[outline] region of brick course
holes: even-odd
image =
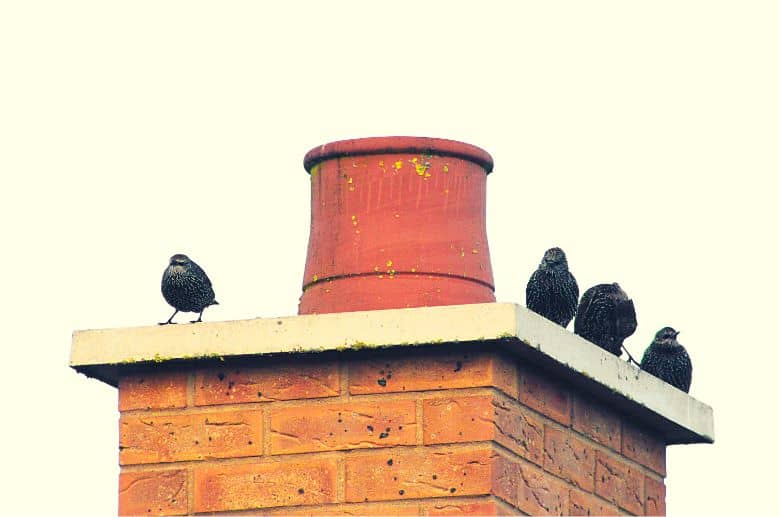
[[[377,354],[345,355],[318,362],[309,360],[237,367],[226,364],[188,370],[134,373],[120,381],[120,515],[171,515],[230,511],[266,515],[403,515],[614,514],[664,514],[665,447],[650,431],[529,365],[510,360],[498,352],[449,351],[420,350],[400,356],[388,350]]]

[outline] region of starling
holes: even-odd
[[[679,332],[670,327],[665,327],[657,332],[653,341],[646,350],[641,361],[640,368],[683,391],[688,393],[692,378],[692,363],[686,350],[676,339]]]
[[[165,322],[160,324],[171,324],[173,318],[179,311],[188,312],[199,312],[199,318],[190,323],[201,322],[202,314],[206,307],[217,304],[211,282],[205,272],[193,261],[183,254],[176,254],[171,257],[169,265],[163,273],[161,288],[164,297],[168,304],[175,308],[173,315]]]
[[[633,334],[637,326],[636,316],[633,302],[616,282],[611,284],[599,284],[586,290],[579,304],[574,324],[574,332],[582,337],[615,355],[620,356],[624,339]]]
[[[562,249],[555,247],[546,251],[538,268],[531,276],[526,286],[526,306],[533,311],[565,328],[575,315],[579,293],[577,282],[569,270],[566,255]]]

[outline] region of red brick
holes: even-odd
[[[645,515],[666,515],[665,496],[666,491],[664,483],[645,475],[645,490],[646,498]]]
[[[571,423],[571,402],[569,390],[564,386],[548,378],[543,373],[533,370],[530,366],[525,366],[520,369],[519,380],[519,401],[529,407],[566,426]]]
[[[195,405],[208,405],[316,398],[339,396],[340,387],[338,362],[332,361],[320,363],[299,363],[287,365],[274,365],[246,368],[214,368],[197,372],[195,379]]]
[[[398,445],[415,445],[417,424],[415,400],[390,400],[388,401],[361,402],[278,408],[271,413],[271,454],[283,454],[335,450],[382,447]]]
[[[166,415],[156,414],[122,415],[120,419],[120,464],[124,465],[192,460],[200,460],[212,457],[216,458],[261,455],[263,447],[262,432],[262,412],[258,410]]]
[[[430,399],[423,401],[424,427],[424,443],[429,444],[493,440],[534,462],[541,464],[543,447],[543,423],[540,419],[514,402],[507,401],[504,396],[487,395]]]
[[[583,440],[578,439],[569,431],[561,431],[550,426],[545,427],[545,446],[544,469],[567,480],[576,486],[586,491],[592,492],[594,487],[594,472],[595,450]]]
[[[596,515],[601,516],[622,515],[617,507],[593,495],[584,493],[577,490],[572,489],[569,494],[570,505],[568,514],[574,516],[587,516]]]
[[[159,471],[149,471],[127,472],[120,473],[119,480],[119,496],[118,511],[119,515],[186,515],[188,502],[187,475],[186,470],[163,470]]]
[[[498,454],[495,458],[491,474],[491,493],[497,497],[513,506],[517,506],[518,491],[521,477],[520,462],[517,458],[502,454]]]
[[[647,432],[624,422],[623,429],[622,454],[627,457],[647,467],[663,476],[666,476],[666,450],[665,443],[660,439]]]
[[[492,516],[515,515],[518,513],[494,498],[490,497],[480,501],[451,499],[445,502],[429,503],[424,503],[422,507],[422,516],[428,516],[470,515],[479,516]]]
[[[644,514],[644,475],[635,468],[627,463],[610,456],[601,451],[597,451],[596,460],[596,469],[595,490],[596,494],[616,504],[626,510],[635,514]]]
[[[181,408],[187,406],[186,395],[188,374],[184,373],[160,373],[150,372],[146,374],[141,374],[126,376],[119,380],[119,390],[118,403],[119,411],[123,411],[143,409],[158,409]]]
[[[516,402],[509,402],[497,396],[494,400],[494,416],[497,432],[495,438],[496,442],[511,450],[520,456],[541,466],[543,462],[543,457],[544,442],[543,438],[544,426],[543,420]]]
[[[431,497],[441,497],[488,494],[490,490],[490,473],[493,453],[490,446],[486,445],[477,448],[463,449],[405,450],[373,451],[369,454],[351,454],[346,457],[346,502],[354,502]]]
[[[322,505],[313,507],[311,506],[301,508],[291,507],[285,507],[264,511],[259,515],[310,516],[337,516],[346,515],[367,516],[371,515],[380,516],[419,516],[419,503],[414,502],[410,503],[400,502],[382,502],[380,503],[353,503]],[[257,512],[252,512],[252,515],[258,515]]]
[[[195,487],[194,512],[211,512],[284,506],[310,505],[336,502],[337,467],[335,458],[296,461],[270,462],[247,464],[221,464],[214,466],[195,467],[194,472]]]
[[[383,359],[370,359],[353,361],[349,366],[349,390],[351,394],[360,394],[434,390],[443,389],[494,386],[512,395],[516,394],[517,384],[514,364],[497,353],[438,353],[416,354],[400,358],[387,356]]]
[[[530,515],[550,514],[559,515],[565,515],[569,507],[569,487],[562,481],[536,468],[523,463],[520,467],[520,477],[518,481],[519,489],[517,499],[517,507],[522,511]]]
[[[424,444],[435,444],[491,440],[495,436],[493,395],[486,395],[467,397],[453,397],[429,399],[423,401]]]
[[[621,441],[621,420],[614,412],[597,402],[584,397],[574,395],[572,402],[572,426],[575,430],[620,453]]]

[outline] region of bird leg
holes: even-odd
[[[190,321],[190,323],[202,322],[202,316],[203,312],[205,309],[204,307],[204,310],[200,311],[198,319]]]
[[[635,360],[631,355],[627,348],[626,349],[625,345],[621,345],[622,349],[625,351],[628,356],[628,361],[629,363],[633,363],[638,367],[640,367],[640,363]]]
[[[179,312],[178,310],[178,308],[166,322],[157,323],[160,325],[173,324],[175,324],[172,320],[177,313]]]

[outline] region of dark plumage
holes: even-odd
[[[636,315],[633,302],[620,287],[616,282],[611,284],[599,284],[588,289],[583,295],[578,307],[574,325],[574,332],[591,342],[619,357],[624,339],[633,334],[637,326]]]
[[[566,255],[562,249],[555,247],[546,251],[538,268],[531,276],[526,286],[526,306],[533,311],[565,328],[574,317],[577,306],[579,291],[576,280],[569,270]]]
[[[211,282],[205,272],[193,261],[183,254],[176,254],[171,257],[169,265],[163,273],[161,288],[164,297],[168,304],[175,308],[173,315],[165,322],[160,324],[171,324],[173,318],[179,311],[188,312],[199,312],[199,317],[191,323],[201,322],[202,314],[206,307],[217,304]]]
[[[686,350],[676,339],[679,332],[670,327],[665,327],[657,332],[653,341],[646,350],[640,364],[640,368],[687,393],[690,387],[692,376],[692,364]]]

